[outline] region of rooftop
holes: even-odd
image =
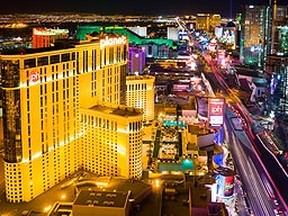
[[[245,66],[234,66],[236,70],[236,73],[240,75],[248,76],[253,77],[261,77],[264,76],[260,74],[259,71],[256,70],[256,69],[244,67]]]
[[[91,38],[87,40],[69,39],[60,39],[55,42],[54,46],[42,48],[25,48],[23,47],[15,49],[11,49],[3,50],[1,51],[1,55],[22,55],[40,53],[54,51],[65,49],[74,48],[78,45],[87,44],[100,43],[100,39],[106,38],[104,37],[106,36],[118,36],[116,35],[111,33],[109,34],[104,33],[106,34],[101,33],[103,34],[98,34]]]
[[[199,136],[208,134],[213,133],[214,133],[214,131],[206,127],[203,127],[197,124],[193,124],[195,125],[188,125],[188,132],[191,134],[197,135]]]
[[[248,83],[247,79],[243,78],[244,79],[239,79],[241,90],[245,91],[246,92],[250,92],[251,94],[251,89]]]
[[[106,106],[101,105],[97,105],[90,108],[90,109],[103,112],[109,114],[111,114],[121,116],[136,116],[141,114],[141,113],[140,109],[133,108],[129,107],[122,107],[118,106],[117,108],[114,108]]]
[[[126,80],[144,80],[151,79],[155,79],[155,77],[153,76],[146,75],[142,75],[140,76],[126,76]]]
[[[113,192],[109,192],[97,190],[81,190],[73,205],[83,205],[94,206],[109,207],[124,208],[126,205],[130,196],[131,191],[125,192],[119,192],[121,191]]]
[[[233,170],[226,167],[222,167],[220,166],[216,168],[215,171],[219,174],[225,176],[234,176],[235,172]]]
[[[5,50],[5,49],[1,51],[1,55],[24,55],[40,53],[55,51],[65,49],[74,48],[75,46],[75,41],[70,43],[69,40],[66,40],[66,43],[61,43],[57,44],[54,46],[42,48],[26,48],[22,47],[15,49],[9,49]]]
[[[257,81],[253,80],[253,84],[254,83],[256,87],[260,87],[265,88],[267,87],[267,83],[265,82]]]
[[[34,34],[39,35],[43,35],[45,36],[50,35],[65,34],[69,34],[69,30],[67,29],[56,29],[40,28],[34,28],[33,31]]]
[[[84,189],[93,188],[96,190],[97,186],[96,187],[96,182],[98,182],[101,180],[101,182],[106,182],[107,184],[105,187],[106,192],[111,191],[117,190],[118,191],[122,191],[126,192],[130,190],[131,192],[130,199],[134,199],[135,203],[139,203],[143,200],[142,199],[146,197],[146,194],[149,194],[151,190],[151,185],[150,185],[138,180],[134,180],[122,178],[107,178],[107,181],[105,181],[105,176],[100,179],[95,179],[95,187],[92,186],[92,184],[86,184],[86,185],[82,183],[78,185],[77,186],[77,187],[80,191]],[[87,182],[91,182],[94,180],[92,179],[88,179]],[[84,180],[81,181],[85,181],[85,178]]]
[[[170,171],[181,172],[192,171],[194,168],[194,164],[192,160],[188,159],[185,159],[180,162],[182,163],[159,163],[159,168],[158,166],[159,171],[163,172],[164,171]]]

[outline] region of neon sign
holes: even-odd
[[[224,120],[223,116],[224,116],[225,101],[224,98],[210,98],[209,101],[209,123],[213,126],[219,125],[218,126],[223,124]]]
[[[120,45],[125,44],[126,42],[126,37],[123,36],[114,38],[110,38],[107,36],[106,35],[105,39],[101,39],[100,42],[100,49],[102,49],[109,46]]]
[[[39,81],[40,77],[40,73],[36,70],[32,70],[31,72],[30,70],[29,77],[29,81],[31,82],[35,82]]]

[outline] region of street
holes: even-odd
[[[227,141],[229,149],[230,149],[234,159],[236,168],[241,178],[246,194],[247,192],[249,202],[251,205],[251,209],[254,215],[274,215],[274,210],[276,207],[271,196],[271,192],[267,192],[267,188],[271,188],[271,186],[266,186],[272,184],[268,181],[269,177],[266,176],[265,169],[257,157],[257,153],[254,151],[253,146],[247,136],[245,132],[234,131],[232,126],[228,119],[235,115],[229,110],[227,110],[226,115],[225,134],[229,134],[229,136],[226,136]]]

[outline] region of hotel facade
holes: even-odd
[[[4,163],[5,169],[6,197],[8,201],[16,203],[31,200],[81,168],[86,169],[101,175],[141,178],[142,113],[137,109],[125,108],[126,100],[126,71],[128,44],[125,36],[105,35],[88,41],[63,43],[54,47],[21,51],[11,51],[3,52],[0,56],[3,96],[4,145],[5,149]]]
[[[134,107],[143,109],[143,120],[146,121],[150,121],[154,119],[154,102],[155,94],[154,96],[155,90],[155,77],[146,75],[142,75],[140,76],[127,76],[126,79],[126,105],[130,107]]]

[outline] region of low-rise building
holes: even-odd
[[[89,216],[93,215],[102,216],[128,216],[130,208],[129,199],[131,193],[130,191],[126,192],[109,192],[93,190],[82,190],[77,197],[74,202],[72,206],[73,216]]]

